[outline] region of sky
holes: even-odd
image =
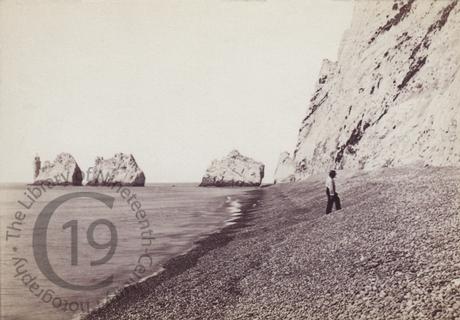
[[[112,157],[116,152],[132,153],[145,174],[147,182],[198,182],[213,159],[225,157],[233,148],[266,165],[265,182],[271,182],[280,152],[294,150],[298,132],[316,83],[323,58],[335,60],[342,35],[351,23],[352,1],[324,0],[176,0],[127,1],[93,0],[16,1],[2,0],[0,4],[0,143],[1,151],[0,182],[31,182],[33,177],[33,159],[36,153],[44,160],[53,160],[61,151],[72,154],[83,171],[94,164],[95,156]]]

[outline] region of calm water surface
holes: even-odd
[[[118,188],[100,187],[55,187],[45,191],[33,202],[27,195],[34,199],[27,189],[34,187],[21,184],[0,185],[1,257],[1,319],[71,319],[104,302],[106,298],[124,286],[149,276],[161,270],[161,264],[171,257],[184,252],[191,248],[196,240],[223,227],[235,209],[232,205],[238,194],[249,189],[215,188],[199,188],[191,184],[165,185],[152,185],[141,188],[131,188],[122,195]],[[76,192],[93,192],[113,197],[114,203],[111,209],[96,199],[85,197],[71,199],[59,206],[50,217],[45,244],[38,242],[35,249],[41,261],[47,260],[55,274],[67,283],[84,287],[96,284],[113,275],[111,283],[103,288],[89,290],[65,287],[51,281],[48,269],[40,270],[35,259],[32,237],[37,217],[47,204],[59,197]],[[145,218],[136,217],[136,211],[145,210]],[[134,194],[139,203],[132,207],[133,199],[127,201]],[[43,234],[45,227],[37,228],[37,235]],[[49,257],[43,260],[45,247]],[[7,230],[10,236],[6,239]]]

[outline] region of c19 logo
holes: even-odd
[[[33,250],[36,263],[43,274],[53,283],[63,288],[80,291],[96,290],[110,285],[113,281],[113,275],[110,276],[92,285],[82,285],[69,283],[58,275],[50,264],[47,246],[47,241],[48,227],[52,216],[58,208],[60,206],[67,201],[78,198],[91,198],[101,202],[106,206],[112,210],[115,198],[104,194],[93,192],[75,192],[58,197],[45,206],[38,216],[33,229]],[[86,234],[89,245],[96,249],[107,249],[106,255],[99,259],[90,262],[91,267],[104,264],[112,258],[116,249],[118,240],[116,227],[108,219],[98,219],[91,223],[87,230]],[[78,265],[78,220],[71,220],[62,225],[63,230],[70,228],[71,245],[70,247],[71,261],[71,265]],[[110,241],[103,243],[98,243],[95,239],[94,230],[100,225],[104,226],[110,231]]]

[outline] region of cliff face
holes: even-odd
[[[143,172],[137,164],[133,156],[130,154],[116,153],[113,158],[108,159],[104,159],[101,157],[96,157],[95,166],[88,170],[91,176],[88,177],[87,185],[96,186],[103,186],[119,184],[119,185],[132,186],[145,186],[145,176]]]
[[[306,115],[302,122],[294,155],[296,166],[296,179],[300,179],[317,172],[324,172],[328,169],[366,169],[415,163],[434,165],[458,165],[460,161],[460,91],[460,6],[459,1],[407,1],[356,1],[350,29],[345,32],[336,62],[324,61],[316,88]]]
[[[53,162],[47,161],[46,160],[40,168],[36,167],[38,175],[37,174],[33,183],[33,184],[38,185],[44,184],[55,185],[71,185],[82,186],[82,172],[73,156],[68,153],[60,153]]]
[[[237,150],[233,150],[224,158],[220,160],[214,160],[207,169],[200,186],[217,186],[221,187],[228,186],[259,186],[261,183],[264,176],[264,165],[261,163],[240,154]]]
[[[295,163],[288,152],[283,152],[280,156],[274,176],[274,183],[280,183],[293,182],[295,179],[295,175],[296,165]]]

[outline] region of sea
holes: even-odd
[[[163,263],[172,257],[185,253],[193,248],[195,242],[212,233],[217,232],[236,219],[240,213],[238,197],[251,188],[201,188],[194,184],[151,184],[144,187],[35,186],[22,184],[2,184],[0,188],[0,220],[1,224],[0,263],[0,305],[1,319],[76,319],[103,304],[125,287],[144,280],[161,272]]]

